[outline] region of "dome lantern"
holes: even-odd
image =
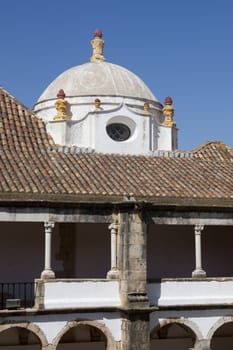
[[[96,30],[94,33],[94,37],[91,43],[93,50],[93,54],[90,59],[90,62],[101,62],[105,61],[105,59],[103,55],[104,41],[102,38],[102,32],[100,29],[96,29]]]

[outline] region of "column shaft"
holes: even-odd
[[[108,272],[107,277],[107,278],[112,279],[118,279],[119,277],[119,272],[117,258],[117,242],[118,226],[117,222],[113,222],[109,227],[111,234],[111,270]]]
[[[199,225],[195,225],[195,269],[192,273],[192,277],[206,277],[206,273],[202,268],[202,261],[201,242],[201,233],[204,227],[205,226]]]
[[[44,223],[45,233],[45,256],[44,269],[41,274],[41,278],[44,279],[55,278],[55,274],[52,269],[51,266],[51,246],[52,234],[52,230],[54,227],[54,222],[46,222]]]

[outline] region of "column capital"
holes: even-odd
[[[204,225],[198,224],[196,224],[195,227],[195,233],[199,234],[198,233],[200,234],[204,229]]]
[[[111,223],[108,227],[109,230],[111,230],[111,233],[117,233],[118,231],[118,225],[119,227],[118,223]],[[114,231],[116,232],[112,232],[112,230]]]
[[[52,230],[54,228],[55,224],[55,222],[51,221],[47,221],[49,222],[44,222],[44,225],[45,231],[50,230]]]

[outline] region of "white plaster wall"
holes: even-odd
[[[218,276],[227,277],[232,277],[233,275],[232,255],[233,239],[233,226],[205,226],[202,232],[202,257],[203,265],[207,273],[207,277],[220,277]]]
[[[104,327],[108,331],[109,331],[115,341],[121,341],[121,321],[120,314],[117,312],[114,313],[110,312],[87,312],[85,313],[59,314],[36,315],[18,316],[0,317],[0,322],[4,320],[4,323],[11,322],[29,322],[34,324],[39,327],[42,331],[47,339],[48,343],[52,344],[55,340],[59,333],[60,333],[66,329],[69,322],[78,321],[90,321],[93,326],[93,321]],[[1,330],[1,324],[0,326],[0,332]]]
[[[228,316],[233,314],[233,309],[228,308],[226,309],[219,309],[187,310],[181,310],[159,311],[151,313],[150,318],[150,331],[152,332],[157,325],[163,326],[170,323],[178,323],[186,326],[192,330],[199,340],[202,339],[210,339],[212,335],[212,331],[216,326],[221,325],[225,321],[226,323],[228,319],[232,319],[232,316]]]
[[[229,304],[233,304],[233,297],[232,293],[233,287],[233,280],[191,280],[165,280],[160,282],[148,284],[148,295],[151,305],[168,306],[202,305],[209,306],[214,305]]]
[[[1,240],[0,249],[0,270],[1,282],[30,282],[39,277],[44,265],[44,229],[43,224],[37,223],[0,223]]]
[[[168,126],[159,125],[158,130],[158,138],[157,145],[159,150],[174,150],[178,149],[177,133],[178,131],[176,128]]]
[[[70,113],[71,120],[65,121],[52,121],[56,113],[55,107],[49,101],[43,102],[36,106],[37,113],[46,121],[48,133],[52,135],[55,143],[59,145],[76,146],[95,149],[96,152],[105,153],[142,154],[151,154],[152,146],[164,150],[170,150],[176,148],[176,146],[173,128],[167,127],[159,126],[159,132],[154,134],[150,127],[151,117],[155,124],[160,124],[162,118],[160,106],[155,103],[151,103],[150,115],[143,112],[143,107],[144,101],[135,99],[126,99],[118,97],[111,97],[103,96],[103,102],[99,110],[95,110],[94,105],[94,101],[95,97],[82,97],[71,98]],[[112,121],[116,122],[120,122],[130,126],[131,131],[131,135],[129,139],[125,141],[119,142],[113,140],[107,135],[106,126]]]
[[[142,113],[142,111],[137,114],[123,105],[116,109],[106,112],[105,110],[87,114],[82,120],[58,121],[51,121],[47,126],[47,130],[53,137],[55,144],[64,145],[70,146],[74,145],[82,147],[94,149],[97,153],[108,153],[131,154],[149,154],[151,150],[151,141],[150,116]],[[109,137],[106,130],[107,125],[112,123],[121,123],[127,125],[131,131],[131,135],[127,140],[118,142]]]
[[[96,117],[94,131],[95,129],[95,148],[96,152],[103,153],[135,154],[150,154],[150,140],[151,136],[150,129],[150,120],[149,116],[141,115],[136,115],[132,113],[124,106],[117,111],[107,114],[101,114]],[[129,139],[122,141],[118,142],[111,139],[107,133],[106,128],[110,123],[121,123],[126,125],[130,128],[131,132]]]
[[[76,224],[76,244],[74,248],[75,250],[75,278],[106,278],[107,273],[111,268],[111,237],[110,232],[107,224]]]
[[[52,281],[45,282],[44,287],[44,303],[45,309],[59,309],[72,308],[101,307],[105,307],[120,306],[119,285],[119,281],[71,281],[58,280]]]
[[[147,246],[147,250],[148,274],[148,278],[166,278],[171,277],[175,278],[182,277],[191,277],[192,271],[194,268],[195,261],[194,240],[194,234],[191,226],[161,225],[148,225]]]
[[[148,266],[148,278],[184,278],[191,277],[192,272],[195,268],[195,253],[194,226],[170,225],[148,225],[147,248],[148,258],[147,256]],[[233,239],[231,226],[205,226],[202,232],[202,265],[207,274],[207,277],[233,277],[232,258],[232,253]]]

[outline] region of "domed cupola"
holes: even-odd
[[[46,89],[42,94],[34,107],[34,111],[46,122],[48,131],[52,136],[55,142],[60,145],[86,147],[94,149],[96,152],[109,153],[148,154],[152,151],[159,148],[158,127],[166,128],[165,137],[177,130],[173,127],[162,125],[164,118],[162,110],[163,107],[142,80],[132,72],[118,65],[106,62],[103,54],[104,42],[101,31],[97,29],[91,42],[93,51],[90,62],[70,68],[57,77]],[[172,146],[170,140],[164,140],[161,145],[163,149],[172,149],[176,144]]]

